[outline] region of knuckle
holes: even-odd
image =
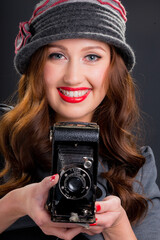
[[[47,179],[48,181],[47,177],[45,178],[40,182],[39,183],[39,184],[41,187],[46,185],[47,183]]]
[[[112,227],[112,223],[110,222],[109,222],[105,224],[105,228],[111,228]]]
[[[67,236],[62,239],[66,240],[70,240],[73,239],[69,236]]]
[[[45,235],[50,235],[50,233],[46,230],[48,229],[42,229],[41,227],[41,229]]]
[[[41,228],[43,228],[45,224],[45,223],[44,219],[40,218],[37,218],[35,221],[37,225]]]
[[[98,230],[94,230],[94,232],[91,232],[91,236],[96,235],[94,234],[99,234],[103,231]]]
[[[59,236],[58,237],[63,240],[70,240],[72,239],[68,238],[67,233],[63,234],[65,233],[59,233]]]
[[[112,200],[112,202],[113,200],[115,205],[116,203],[116,207],[117,206],[121,205],[121,201],[119,197],[115,196],[114,196]]]
[[[71,240],[71,239],[67,237],[61,236],[61,239],[64,240]]]

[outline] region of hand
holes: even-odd
[[[121,205],[121,201],[118,197],[114,196],[109,196],[104,199],[104,200],[100,202],[96,202],[96,223],[94,224],[90,224],[90,225],[89,229],[83,229],[83,232],[88,234],[89,235],[93,235],[101,233],[103,233],[105,239],[112,239],[116,240],[123,239],[123,240],[128,239],[132,240],[133,239],[135,240],[136,238],[133,232],[126,213],[124,209],[123,209]]]
[[[22,188],[18,189],[19,193],[19,198],[22,200],[20,201],[22,204],[21,209],[22,215],[29,215],[34,221],[41,229],[46,235],[51,235],[56,236],[61,239],[70,240],[80,233],[82,231],[82,227],[75,224],[65,223],[66,224],[60,223],[55,223],[51,221],[51,219],[50,215],[46,209],[45,210],[45,205],[48,197],[48,193],[51,187],[53,187],[58,181],[58,175],[55,175],[51,177],[47,177],[44,179],[39,183],[30,184]]]
[[[93,235],[101,233],[105,230],[115,226],[117,225],[123,213],[123,209],[121,205],[121,202],[119,198],[114,196],[108,196],[110,197],[106,197],[103,201],[99,202],[96,202],[96,223],[94,224],[90,224],[90,226],[89,230],[85,230],[85,234],[86,233],[90,235]]]

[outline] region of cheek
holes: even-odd
[[[43,75],[44,81],[46,85],[46,86],[51,87],[56,85],[57,81],[59,81],[60,78],[61,80],[61,77],[62,71],[61,71],[57,68],[51,64],[49,63],[47,63],[44,68]]]
[[[101,89],[104,88],[102,89],[107,90],[109,85],[109,82],[107,78],[108,72],[108,67],[106,70],[106,67],[103,67],[99,68],[98,70],[98,67],[96,71],[94,71],[92,75],[94,80],[94,87]]]
[[[53,80],[53,77],[50,76],[52,76],[49,68],[47,67],[44,68],[43,78],[45,89],[45,93],[48,100],[50,103],[50,101],[53,97],[54,96],[53,91],[55,84]]]
[[[48,66],[47,63],[44,68],[43,76],[44,82],[46,87],[51,85],[52,84],[51,77],[51,70]]]
[[[49,68],[45,68],[44,71],[43,77],[45,86],[46,86],[46,89],[49,89],[57,86],[57,82],[59,78],[59,77],[56,71],[53,71],[53,70]]]

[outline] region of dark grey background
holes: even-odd
[[[145,144],[150,145],[154,152],[158,169],[158,183],[160,187],[160,123],[159,125],[160,117],[160,109],[159,105],[160,101],[160,12],[160,0],[147,1],[145,0],[131,0],[126,1],[122,0],[122,1],[126,8],[128,13],[127,32],[127,40],[135,51],[137,64],[132,74],[139,88],[140,96],[140,106],[143,112],[144,123],[144,127],[146,131],[145,138]],[[38,1],[36,0],[13,0],[9,1],[2,1],[1,5],[0,24],[1,29],[0,46],[0,102],[4,101],[16,90],[19,77],[17,73],[15,72],[13,64],[14,50],[14,41],[18,31],[19,22],[29,20],[34,6]]]

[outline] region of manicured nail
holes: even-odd
[[[96,212],[99,212],[101,210],[101,206],[99,205],[100,204],[96,205]]]
[[[54,181],[57,174],[56,174],[52,176],[51,176],[50,180],[51,182]]]
[[[94,224],[89,224],[89,226],[96,226],[98,224],[96,223],[92,223]]]

